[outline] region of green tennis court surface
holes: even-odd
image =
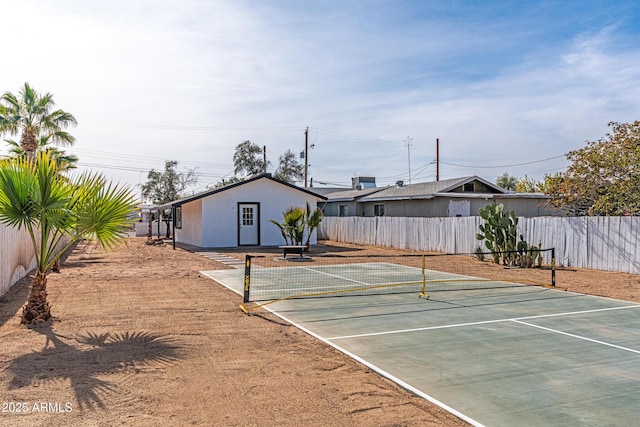
[[[418,292],[282,300],[264,307],[279,316],[340,350],[415,393],[436,403],[474,425],[499,426],[623,426],[636,425],[640,419],[640,304],[529,286],[505,286],[501,283],[490,289],[431,291],[429,300],[418,298]],[[309,263],[303,267],[269,268],[260,269],[260,274],[267,278],[276,269],[282,283],[273,283],[275,287],[312,289],[314,285],[313,267]],[[243,272],[238,270],[221,270],[202,273],[242,295],[243,289]],[[410,280],[422,273],[417,268],[387,264],[385,268],[394,280]],[[331,274],[337,283],[343,280],[351,281],[349,266],[324,266],[318,273],[318,280]],[[381,267],[371,266],[372,273]]]

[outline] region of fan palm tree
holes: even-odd
[[[308,202],[307,202],[305,211],[304,220],[308,229],[307,233],[306,246],[306,251],[309,251],[310,245],[311,236],[314,230],[319,226],[321,221],[322,221],[323,213],[321,209],[317,208],[313,211],[312,211]]]
[[[48,320],[51,316],[46,287],[48,271],[64,252],[81,239],[95,239],[106,249],[115,249],[126,235],[126,229],[132,222],[130,218],[136,207],[136,199],[129,189],[110,183],[101,174],[87,173],[71,179],[61,175],[55,161],[46,151],[41,151],[35,162],[25,158],[8,158],[0,161],[0,223],[20,229],[27,229],[35,252],[36,268],[27,302],[23,309],[21,323],[37,323]]]
[[[52,146],[50,135],[37,138],[36,143],[37,144],[36,153],[43,151],[47,151],[50,157],[54,159],[60,172],[65,173],[77,168],[77,164],[79,159],[76,155],[67,153],[64,151]],[[8,152],[10,156],[17,157],[27,157],[27,154],[19,143],[14,140],[6,139],[5,141],[9,146]]]
[[[52,94],[48,93],[42,95],[37,92],[27,83],[19,90],[17,96],[10,92],[5,92],[0,99],[0,134],[7,133],[11,135],[20,135],[20,145],[29,159],[33,159],[38,148],[38,137],[47,136],[52,144],[71,145],[75,142],[75,138],[64,130],[68,126],[77,124],[75,117],[69,113],[59,109],[53,110],[55,104]]]
[[[304,220],[305,212],[302,208],[297,207],[293,207],[283,213],[284,220],[281,224],[271,218],[269,221],[278,227],[282,235],[285,240],[286,244],[296,245],[300,245],[302,242],[306,225]]]

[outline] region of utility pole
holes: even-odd
[[[266,150],[266,146],[267,145],[263,146],[263,162],[264,166],[263,167],[263,172],[266,173],[267,171],[267,159]]]
[[[411,184],[411,173],[410,154],[410,148],[412,145],[413,138],[408,136],[404,141],[406,145],[408,152],[408,158],[409,178],[409,184]]]
[[[440,164],[439,157],[439,138],[437,138],[436,141],[436,181],[439,181],[439,162]]]
[[[308,182],[307,178],[308,176],[308,128],[307,126],[304,133],[305,135],[305,149],[304,154],[305,152],[304,177],[304,186],[306,189]]]

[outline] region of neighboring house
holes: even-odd
[[[281,223],[284,218],[283,213],[293,207],[305,207],[307,202],[312,210],[327,198],[306,189],[295,186],[276,179],[269,174],[260,174],[232,184],[214,189],[163,205],[156,207],[160,209],[172,209],[173,213],[174,240],[178,242],[205,248],[247,246],[272,246],[281,245],[285,243],[277,226],[268,221],[272,219]],[[316,243],[315,231],[310,243]]]
[[[373,187],[375,188],[368,188],[345,190],[344,189],[325,194],[324,194],[328,201],[322,206],[324,215],[327,216],[364,216],[364,209],[365,205],[359,202],[362,198],[384,190],[385,187],[379,188]]]
[[[505,209],[515,211],[518,216],[531,217],[559,214],[547,204],[548,195],[534,193],[519,193],[509,192],[494,184],[477,176],[472,176],[445,180],[405,185],[400,182],[395,186],[382,188],[359,190],[372,192],[358,197],[357,189],[327,194],[328,199],[323,208],[326,216],[360,216],[435,217],[476,216],[481,208],[492,203],[503,204]]]

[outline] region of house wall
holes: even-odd
[[[203,234],[202,211],[203,207],[202,198],[189,203],[182,205],[182,229],[175,229],[175,235],[176,241],[202,247],[203,245]]]
[[[313,210],[317,205],[316,197],[267,179],[261,179],[214,194],[198,200],[202,204],[201,211],[201,230],[193,229],[192,233],[199,233],[202,237],[200,244],[192,243],[202,247],[234,247],[238,245],[238,203],[259,203],[260,241],[260,246],[270,246],[283,245],[284,241],[279,230],[269,219],[273,219],[278,222],[283,222],[283,212],[292,207],[305,207],[307,201]],[[184,207],[196,202],[183,205],[183,231],[188,217]],[[315,231],[310,242],[316,243],[316,235]],[[183,241],[181,236],[176,232],[177,240]]]
[[[358,204],[354,201],[346,201],[342,202],[335,202],[327,203],[321,202],[319,205],[322,209],[325,216],[340,216],[340,206],[347,206],[348,212],[348,216],[367,216],[363,213],[365,208],[362,204]]]
[[[505,210],[514,210],[519,217],[531,217],[557,215],[551,207],[545,205],[545,199],[527,198],[510,198],[506,197],[492,198],[484,198],[436,197],[432,199],[412,200],[393,200],[362,202],[358,203],[336,202],[327,202],[324,212],[326,216],[339,216],[339,205],[349,204],[349,216],[357,216],[374,217],[374,206],[378,204],[384,204],[385,216],[392,217],[449,217],[449,201],[468,201],[470,205],[470,216],[478,215],[479,210],[492,203],[503,204]]]
[[[493,202],[497,204],[502,204],[505,210],[514,210],[519,217],[530,217],[549,216],[553,216],[561,214],[557,210],[550,206],[546,205],[546,200],[542,199],[523,199],[505,198],[499,197],[501,198],[495,198]]]

